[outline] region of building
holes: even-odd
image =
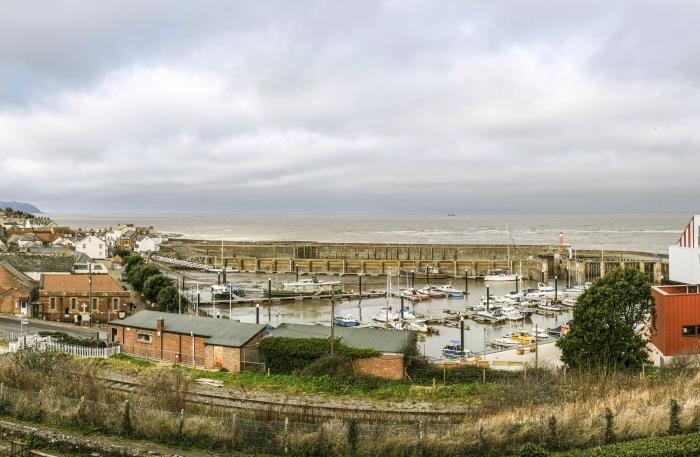
[[[107,256],[107,247],[106,243],[102,238],[92,235],[88,235],[77,242],[75,246],[76,251],[84,254],[93,259],[105,259]]]
[[[341,343],[357,349],[372,349],[380,353],[378,356],[353,360],[353,367],[356,373],[388,379],[398,380],[404,378],[404,354],[409,343],[411,332],[390,330],[377,328],[334,327],[335,338],[340,338]],[[276,328],[272,330],[271,337],[303,338],[330,338],[331,327],[327,326],[282,323]]]
[[[134,242],[134,251],[141,253],[149,253],[158,251],[159,246],[155,239],[147,235],[137,235]]]
[[[51,320],[61,320],[73,323],[78,315],[82,321],[94,321],[105,322],[112,318],[125,315],[130,296],[129,291],[125,290],[113,279],[108,275],[69,274],[71,275],[43,275],[39,293],[39,312],[41,316]]]
[[[224,368],[232,372],[239,372],[245,369],[247,363],[257,363],[257,353],[255,346],[265,333],[266,325],[243,323],[226,319],[217,319],[181,314],[165,313],[153,311],[141,311],[124,319],[109,321],[110,341],[120,344],[123,352],[134,356],[190,364],[207,368]]]
[[[652,294],[655,301],[656,314],[652,321],[651,340],[652,346],[652,356],[657,364],[662,364],[669,361],[670,357],[691,353],[700,354],[700,287],[696,285],[672,285],[668,286],[656,286],[652,288]]]
[[[31,316],[31,303],[37,298],[37,283],[6,261],[0,261],[0,313]]]
[[[676,244],[669,247],[669,279],[674,282],[689,284],[700,284],[700,215],[694,215],[685,228]]]

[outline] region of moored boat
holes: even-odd
[[[463,348],[460,340],[450,340],[449,344],[445,345],[442,350],[443,356],[453,358],[456,357],[465,357],[468,351]]]
[[[509,273],[509,270],[505,269],[495,269],[488,272],[484,277],[484,281],[515,281],[518,279],[518,275]]]
[[[360,322],[351,314],[346,314],[343,316],[335,317],[334,320],[335,325],[345,327],[352,327],[359,326]]]
[[[320,281],[316,278],[309,278],[291,282],[284,282],[280,288],[271,289],[268,294],[268,291],[266,287],[263,291],[265,296],[288,296],[311,295],[319,295],[337,293],[341,292],[342,288],[342,283],[339,281]]]
[[[464,293],[460,290],[454,288],[451,284],[435,287],[436,291],[443,293],[449,298],[460,298],[464,297]]]
[[[438,267],[432,265],[428,265],[421,268],[416,267],[415,269],[400,269],[400,276],[406,278],[433,279],[443,279],[447,278],[447,274],[440,271]]]
[[[411,301],[421,301],[428,300],[431,296],[428,294],[421,293],[415,289],[411,288],[401,290],[400,296]]]

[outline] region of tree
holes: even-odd
[[[172,285],[172,280],[161,274],[157,274],[152,276],[151,276],[144,282],[143,287],[143,293],[147,300],[152,301],[156,301],[158,293],[165,287]]]
[[[123,259],[127,258],[132,256],[132,252],[126,249],[122,248],[115,248],[113,252],[113,257],[119,256]]]
[[[164,312],[177,312],[180,310],[185,313],[188,308],[188,300],[183,296],[180,297],[180,302],[178,302],[178,290],[172,285],[170,285],[161,289],[156,298],[156,302],[159,306],[160,310]]]
[[[140,255],[136,254],[133,254],[123,259],[124,261],[124,268],[126,273],[129,274],[130,270],[138,265],[143,263],[143,259]]]
[[[585,368],[608,369],[638,367],[647,360],[646,347],[648,337],[637,332],[638,325],[646,321],[647,317],[655,312],[650,283],[647,276],[636,269],[620,268],[609,273],[597,281],[584,293],[580,296],[574,308],[573,321],[568,334],[557,342],[557,346],[562,350],[562,360],[572,368]]]
[[[147,279],[152,276],[160,274],[160,270],[154,265],[148,264],[138,264],[129,274],[129,280],[132,286],[139,292],[143,291],[143,287]]]

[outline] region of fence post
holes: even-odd
[[[237,415],[235,412],[232,417],[232,440],[234,444],[234,448],[235,447],[237,431]]]
[[[4,397],[4,383],[0,383],[0,411],[4,411],[4,404],[5,406]]]
[[[483,383],[486,383],[486,370],[484,367],[482,370],[482,379]]]
[[[284,453],[288,455],[289,447],[289,420],[287,416],[285,416],[284,429]]]
[[[423,455],[424,444],[425,438],[425,432],[423,419],[422,418],[419,422],[419,451],[420,455]]]
[[[183,431],[184,427],[184,422],[185,418],[184,409],[181,409],[179,417],[179,424],[178,435],[181,436],[182,436]]]

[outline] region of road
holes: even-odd
[[[81,337],[94,337],[97,335],[98,327],[81,327],[70,324],[33,319],[29,319],[29,325],[25,325],[23,330],[31,334],[37,333],[40,331],[59,331]],[[20,331],[20,325],[19,320],[16,316],[0,315],[0,332],[13,332],[17,335]]]

